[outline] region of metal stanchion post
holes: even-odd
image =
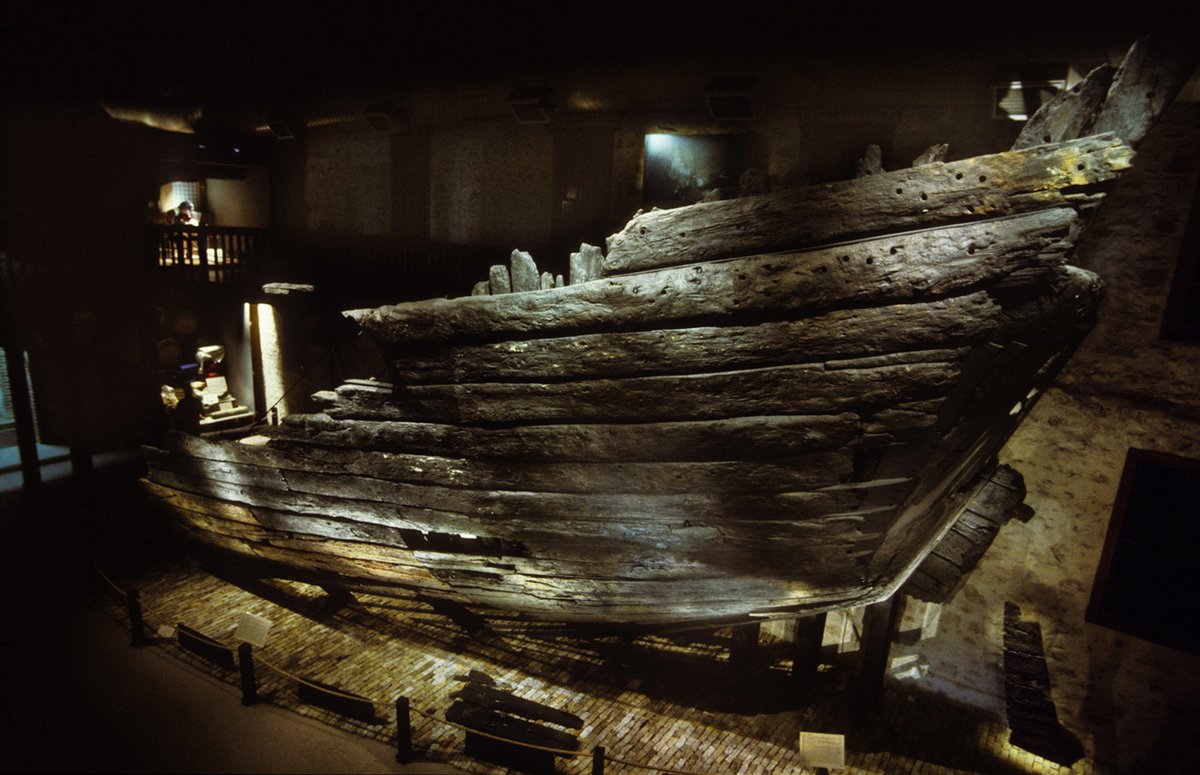
[[[604,775],[605,763],[605,748],[602,746],[597,746],[593,748],[591,775]]]
[[[131,645],[135,647],[145,645],[147,641],[141,606],[136,589],[128,589],[126,597],[131,629]]]
[[[247,706],[259,702],[251,643],[243,642],[238,647],[238,663],[240,672],[242,695],[242,705]]]
[[[398,697],[395,703],[397,731],[397,749],[396,760],[400,763],[407,763],[413,760],[409,699],[405,697]]]

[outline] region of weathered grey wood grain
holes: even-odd
[[[283,449],[216,443],[194,436],[175,435],[167,440],[167,448],[177,453],[179,460],[190,460],[216,478],[240,477],[257,484],[285,486],[289,470],[378,478],[410,483],[474,489],[502,488],[527,492],[628,493],[745,492],[768,493],[823,487],[847,481],[853,467],[851,452],[842,450],[748,462],[735,460],[696,462],[628,462],[604,463],[487,461],[467,458],[323,448],[319,447]],[[149,462],[167,467],[167,452],[148,449],[143,454]],[[733,459],[738,450],[728,450]]]
[[[225,521],[225,529],[201,513],[184,511],[193,517],[182,522],[181,527],[197,539],[223,549],[313,571],[343,581],[373,583],[382,589],[408,587],[420,589],[442,588],[439,594],[464,595],[476,601],[511,609],[523,600],[522,608],[533,613],[565,620],[659,622],[746,615],[746,605],[764,611],[826,605],[864,595],[860,585],[827,582],[814,592],[811,580],[792,582],[770,578],[752,579],[711,569],[682,584],[674,578],[656,579],[652,568],[636,569],[627,577],[586,579],[556,574],[552,566],[543,566],[542,575],[520,573],[504,563],[480,563],[478,558],[425,557],[426,561],[442,559],[446,565],[433,573],[389,559],[406,557],[411,553],[359,543],[288,537],[251,532],[243,523]],[[338,547],[335,553],[322,551],[327,544]],[[687,567],[673,569],[689,574]],[[449,581],[456,589],[444,586]]]
[[[1060,92],[1038,109],[1026,123],[1013,146],[1014,151],[1042,144],[1062,142],[1084,136],[1094,123],[1108,93],[1116,68],[1107,63],[1093,69],[1084,80],[1067,89]]]
[[[451,538],[464,528],[457,522],[442,528],[432,517],[429,525],[396,527],[380,512],[373,521],[252,504],[245,507],[254,519],[231,519],[214,506],[213,495],[194,494],[149,482],[145,485],[167,495],[164,499],[194,525],[253,541],[280,546],[294,538],[306,542],[305,549],[321,539],[335,542],[329,552],[339,557],[362,557],[407,567],[457,568],[469,572],[476,565],[530,575],[582,579],[622,578],[643,579],[709,578],[748,567],[773,567],[782,578],[812,578],[815,571],[827,576],[842,576],[848,558],[867,557],[880,540],[879,532],[865,533],[842,518],[807,522],[781,521],[730,521],[719,527],[685,526],[635,522],[628,525],[574,520],[506,521],[491,524],[493,544],[468,548],[479,542],[457,541],[458,548],[438,551],[407,550],[405,531],[412,535],[435,533]],[[807,567],[797,568],[797,561],[804,561]]]
[[[419,513],[425,510],[472,516],[486,521],[507,519],[535,521],[551,518],[578,521],[610,521],[621,524],[746,519],[792,519],[815,518],[852,509],[859,500],[850,492],[798,492],[769,495],[692,493],[688,494],[556,493],[533,493],[445,488],[362,478],[349,485],[332,475],[308,472],[291,472],[286,488],[264,487],[237,481],[220,481],[204,473],[152,468],[149,474],[150,481],[186,491],[279,510],[334,514],[348,518],[385,514],[394,519],[402,516],[408,523],[403,527],[431,526],[431,516]]]
[[[560,289],[498,296],[439,299],[347,312],[369,334],[384,345],[411,346],[427,343],[495,341],[571,332],[665,327],[684,321],[708,322],[766,315],[802,316],[850,306],[865,306],[954,295],[1025,269],[1059,265],[1068,246],[1061,241],[1077,216],[1072,208],[1059,208],[1011,217],[911,233],[804,252],[754,256],[728,261],[698,264],[611,278]]]
[[[512,291],[511,281],[508,268],[503,265],[492,265],[489,270],[488,290],[490,295],[506,294]]]
[[[766,322],[750,326],[702,326],[644,331],[601,333],[476,345],[451,345],[431,351],[403,354],[394,361],[391,373],[395,383],[409,385],[452,382],[536,382],[604,376],[615,377],[741,369],[954,345],[991,336],[1001,320],[1001,309],[983,290],[963,296],[912,303],[838,310],[796,320]]]
[[[610,237],[604,262],[605,276],[685,263],[848,240],[974,218],[1060,206],[1080,201],[1080,191],[1110,180],[1130,165],[1133,150],[1116,135],[1103,135],[947,163],[935,163],[842,182],[803,187],[765,195],[639,214],[620,232]]]
[[[944,161],[949,149],[949,145],[945,143],[939,143],[931,146],[924,151],[913,160],[912,166],[916,167],[934,163],[939,163]]]
[[[861,178],[869,176],[882,174],[884,170],[882,166],[882,152],[880,146],[875,144],[869,144],[865,150],[863,157],[858,160],[856,177]]]
[[[577,251],[571,253],[569,257],[568,276],[568,284],[573,285],[584,283],[600,277],[603,259],[602,251],[598,246],[582,243]]]
[[[528,252],[514,249],[510,255],[510,273],[512,292],[520,292],[536,290],[541,288],[540,276],[535,261]]]
[[[944,392],[957,375],[957,361],[966,351],[925,351],[888,356],[909,362],[840,368],[825,364],[784,366],[696,375],[638,377],[552,383],[489,383],[399,386],[391,397],[344,386],[337,391],[337,400],[323,408],[332,417],[346,419],[425,421],[457,424],[579,422],[647,422],[663,420],[693,420],[797,412],[868,410],[882,405],[936,397]]]
[[[511,428],[463,427],[437,423],[339,420],[323,414],[294,416],[287,427],[277,429],[283,443],[287,443],[287,430],[292,427],[294,443],[325,445],[335,448],[370,449],[440,455],[464,455],[479,459],[600,462],[611,461],[698,461],[727,460],[731,449],[737,449],[740,458],[750,460],[836,449],[856,441],[861,434],[858,416],[852,413],[809,415],[752,416],[707,421],[531,425]]]

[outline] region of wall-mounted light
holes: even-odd
[[[508,102],[518,123],[548,123],[552,118],[554,111],[554,107],[550,100],[550,90],[546,87],[523,87],[515,90],[509,95]]]
[[[754,118],[752,94],[756,79],[748,76],[726,76],[713,78],[705,88],[705,95],[711,116],[717,120],[749,120]]]

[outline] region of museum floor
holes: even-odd
[[[9,534],[4,551],[5,752],[0,765],[5,771],[414,772],[496,772],[463,754],[462,731],[441,722],[460,674],[481,669],[516,694],[574,712],[584,719],[581,751],[604,745],[612,772],[647,771],[616,763],[616,758],[680,773],[796,773],[798,731],[846,733],[847,772],[1196,772],[1200,762],[1192,734],[1200,725],[1200,659],[1083,623],[1078,598],[1090,581],[1074,563],[1041,561],[1056,544],[1056,510],[1032,476],[1030,502],[1044,511],[1027,524],[1009,523],[971,580],[948,606],[908,606],[878,712],[871,723],[857,728],[849,722],[844,690],[855,665],[855,618],[831,616],[824,639],[827,667],[802,703],[787,693],[786,663],[774,660],[769,632],[763,637],[763,665],[753,676],[735,676],[725,661],[725,647],[712,638],[579,639],[547,627],[528,627],[499,615],[476,635],[421,602],[368,597],[330,612],[321,590],[292,583],[233,584],[192,561],[142,513],[131,485],[137,471],[130,462],[98,471],[94,495],[82,505],[67,481],[49,483],[47,496],[35,510],[11,492],[3,500]],[[368,725],[298,704],[292,683],[268,669],[258,668],[262,705],[242,707],[236,674],[207,664],[166,638],[133,650],[119,596],[93,565],[101,566],[117,586],[139,588],[150,630],[180,622],[218,638],[228,638],[243,611],[272,621],[268,645],[256,653],[284,672],[315,678],[378,701],[382,724]],[[1000,622],[1008,599],[1042,624],[1058,718],[1086,752],[1067,769],[1007,743]],[[414,744],[425,763],[403,768],[393,760],[391,700],[403,693],[412,701]],[[1013,459],[1061,427],[1035,416],[1011,446]],[[1052,392],[1046,418],[1086,408]],[[559,761],[559,772],[590,772],[591,756]]]

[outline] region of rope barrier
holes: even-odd
[[[256,659],[269,669],[285,677],[326,693],[352,700],[367,702],[374,705],[390,706],[393,702],[389,700],[380,700],[349,693],[318,684],[312,681],[288,672],[272,663],[260,655],[254,654]]]
[[[119,595],[123,596],[127,594],[125,590],[120,587],[107,576],[99,566],[93,563],[93,567],[105,582],[107,582]]]
[[[459,729],[484,738],[527,749],[549,753],[567,758],[576,758],[583,755],[578,751],[539,745],[512,739],[482,731],[438,716],[432,713],[411,706],[410,711],[435,722]],[[377,706],[391,706],[393,701],[375,699],[349,693],[323,686],[289,672],[258,654],[253,654],[252,657],[274,672],[286,678],[336,696],[346,699],[367,702]],[[645,764],[616,757],[605,752],[604,758],[608,762],[638,769],[669,775],[712,775],[708,773]],[[107,576],[97,565],[92,564],[96,571],[119,595],[128,594]],[[234,650],[234,646],[222,639],[205,636],[213,642]],[[150,612],[143,605],[143,614]]]
[[[509,744],[534,750],[547,752],[566,757],[576,757],[580,755],[579,751],[574,751],[544,746],[511,739],[481,731],[447,719],[440,718],[434,715],[416,708],[410,708],[411,711],[435,721],[449,726],[458,728],[476,735]]]

